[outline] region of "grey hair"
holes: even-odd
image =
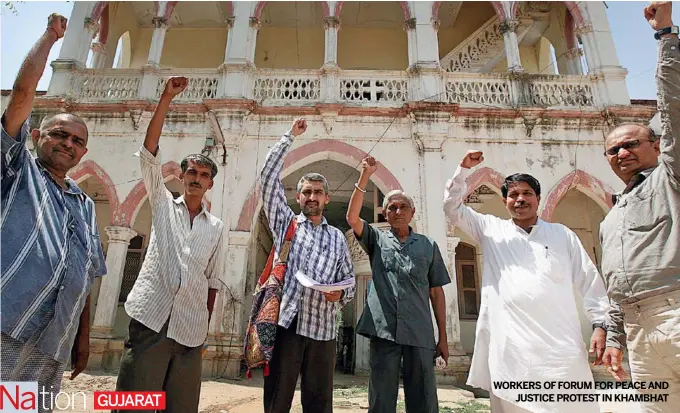
[[[405,192],[401,190],[397,189],[398,190],[393,190],[386,194],[383,200],[383,209],[386,209],[391,199],[392,198],[396,196],[400,196],[405,198],[408,202],[410,207],[413,209],[414,207],[414,201],[412,197]]]
[[[185,173],[188,168],[189,161],[193,161],[195,163],[200,166],[207,167],[211,168],[211,180],[217,175],[218,171],[217,165],[209,158],[201,154],[192,154],[187,156],[182,160],[181,165],[180,164],[182,173]]]
[[[652,142],[656,141],[661,137],[655,131],[652,127],[646,125],[634,123],[621,123],[609,131],[605,139],[605,141],[616,131],[621,128],[625,127],[632,126],[638,127],[646,130],[650,141]]]
[[[68,113],[57,113],[44,117],[40,124],[39,129],[42,135],[46,134],[47,129],[51,127],[58,122],[64,119],[78,124],[84,127],[89,135],[89,131],[87,125],[83,119],[79,116],[74,114]],[[87,138],[88,136],[83,137]]]
[[[298,195],[301,192],[304,182],[322,182],[325,194],[329,194],[329,187],[327,179],[322,175],[318,173],[307,173],[300,179],[297,185],[297,191]]]

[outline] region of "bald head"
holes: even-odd
[[[43,133],[52,127],[56,124],[62,122],[73,122],[85,128],[86,135],[82,138],[88,139],[88,130],[87,125],[84,120],[80,117],[76,115],[68,113],[58,113],[46,117],[42,120],[40,125],[39,130]]]
[[[630,182],[633,176],[638,173],[647,169],[655,167],[658,162],[657,158],[660,153],[659,148],[659,139],[653,130],[647,126],[636,124],[624,124],[617,127],[611,131],[605,140],[605,155],[614,173],[626,183]]]

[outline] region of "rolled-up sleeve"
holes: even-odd
[[[159,147],[155,156],[148,151],[143,145],[134,155],[140,157],[140,162],[142,177],[150,202],[152,209],[158,204],[163,201],[172,200],[172,195],[165,186],[162,171],[162,166],[160,161],[161,157],[161,151]]]
[[[11,137],[4,129],[4,114],[2,118],[1,141],[1,151],[2,155],[1,166],[1,175],[3,180],[15,176],[25,163],[30,158],[30,154],[26,146],[26,142],[30,133],[29,126],[27,120],[22,126],[18,137]]]

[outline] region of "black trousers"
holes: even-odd
[[[198,412],[198,407],[200,396],[202,360],[202,346],[194,347],[186,347],[167,337],[168,323],[157,333],[136,320],[132,318],[129,325],[129,333],[124,345],[116,387],[116,391],[166,391],[166,413],[187,413]],[[140,413],[147,413],[150,411],[140,411]]]
[[[435,350],[403,345],[375,337],[370,339],[370,362],[369,397],[369,413],[395,413],[398,396],[400,369],[403,356],[404,373],[403,377],[406,413],[438,413],[437,391],[434,368]]]
[[[278,327],[274,350],[269,370],[269,375],[264,378],[264,413],[286,413],[290,411],[298,378],[301,373],[301,400],[304,413],[332,413],[333,380],[336,350],[335,346],[336,340],[319,341],[296,334],[297,317],[288,329]]]

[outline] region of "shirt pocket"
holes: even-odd
[[[389,248],[380,248],[379,252],[380,254],[380,259],[384,268],[388,271],[396,272],[397,266],[397,254],[393,249]]]
[[[334,282],[334,278],[336,271],[338,259],[338,255],[334,252],[328,250],[321,252],[317,257],[309,257],[315,261],[309,267],[314,269],[315,278],[319,281],[329,283]]]
[[[429,285],[429,280],[428,276],[429,272],[429,261],[426,257],[422,256],[409,256],[410,260],[410,273],[411,277],[417,285]]]
[[[625,217],[626,227],[629,232],[648,232],[654,229],[664,222],[670,220],[667,202],[663,200],[661,195],[654,190],[651,190],[637,193],[631,196],[626,200]]]

